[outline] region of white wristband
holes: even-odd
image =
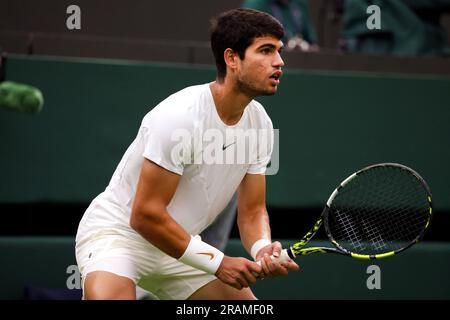
[[[219,267],[223,259],[224,255],[221,251],[210,245],[204,242],[199,238],[191,236],[191,239],[183,255],[177,260],[193,267],[214,275]]]
[[[251,256],[252,256],[254,260],[256,260],[256,256],[259,250],[264,247],[271,244],[271,241],[267,239],[262,239],[258,240],[252,245],[251,250]]]

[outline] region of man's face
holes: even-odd
[[[283,45],[282,41],[272,36],[256,37],[252,44],[246,49],[245,56],[243,60],[238,59],[236,78],[236,85],[238,89],[252,97],[262,95],[273,95],[277,90],[278,85],[280,82],[279,78],[282,76],[281,68],[285,65],[280,55]]]

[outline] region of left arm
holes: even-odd
[[[268,239],[271,243],[271,234],[269,220],[265,202],[265,176],[257,174],[246,174],[239,187],[238,192],[238,212],[237,221],[241,239],[245,248],[249,254],[253,244],[260,239]]]
[[[241,239],[246,250],[250,253],[253,245],[257,240],[266,239],[268,244],[254,253],[255,259],[261,261],[261,265],[263,270],[262,277],[280,275],[287,275],[289,269],[297,271],[299,267],[293,260],[283,263],[279,263],[279,261],[270,259],[270,255],[274,255],[274,257],[279,257],[282,248],[280,242],[271,243],[271,235],[269,219],[266,207],[266,200],[265,175],[257,174],[246,174],[239,187],[238,192],[238,214],[237,221]]]

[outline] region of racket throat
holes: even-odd
[[[290,259],[294,260],[296,257],[296,256],[293,251],[291,246],[290,248],[286,249],[286,252]]]

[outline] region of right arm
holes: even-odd
[[[167,211],[167,207],[171,200],[176,190],[181,176],[161,167],[148,159],[144,159],[133,205],[130,221],[130,226],[144,238],[152,244],[167,254],[177,259],[183,256],[191,241],[191,235],[180,225],[175,221]],[[261,267],[256,263],[244,258],[239,258],[224,256],[215,274],[221,281],[238,289],[246,287],[257,280],[252,272],[261,273]]]
[[[130,222],[131,227],[148,241],[167,254],[177,259],[181,256],[187,247],[191,237],[170,215],[166,209],[173,196],[180,180],[180,176],[157,165],[148,159],[144,159],[133,205]]]

